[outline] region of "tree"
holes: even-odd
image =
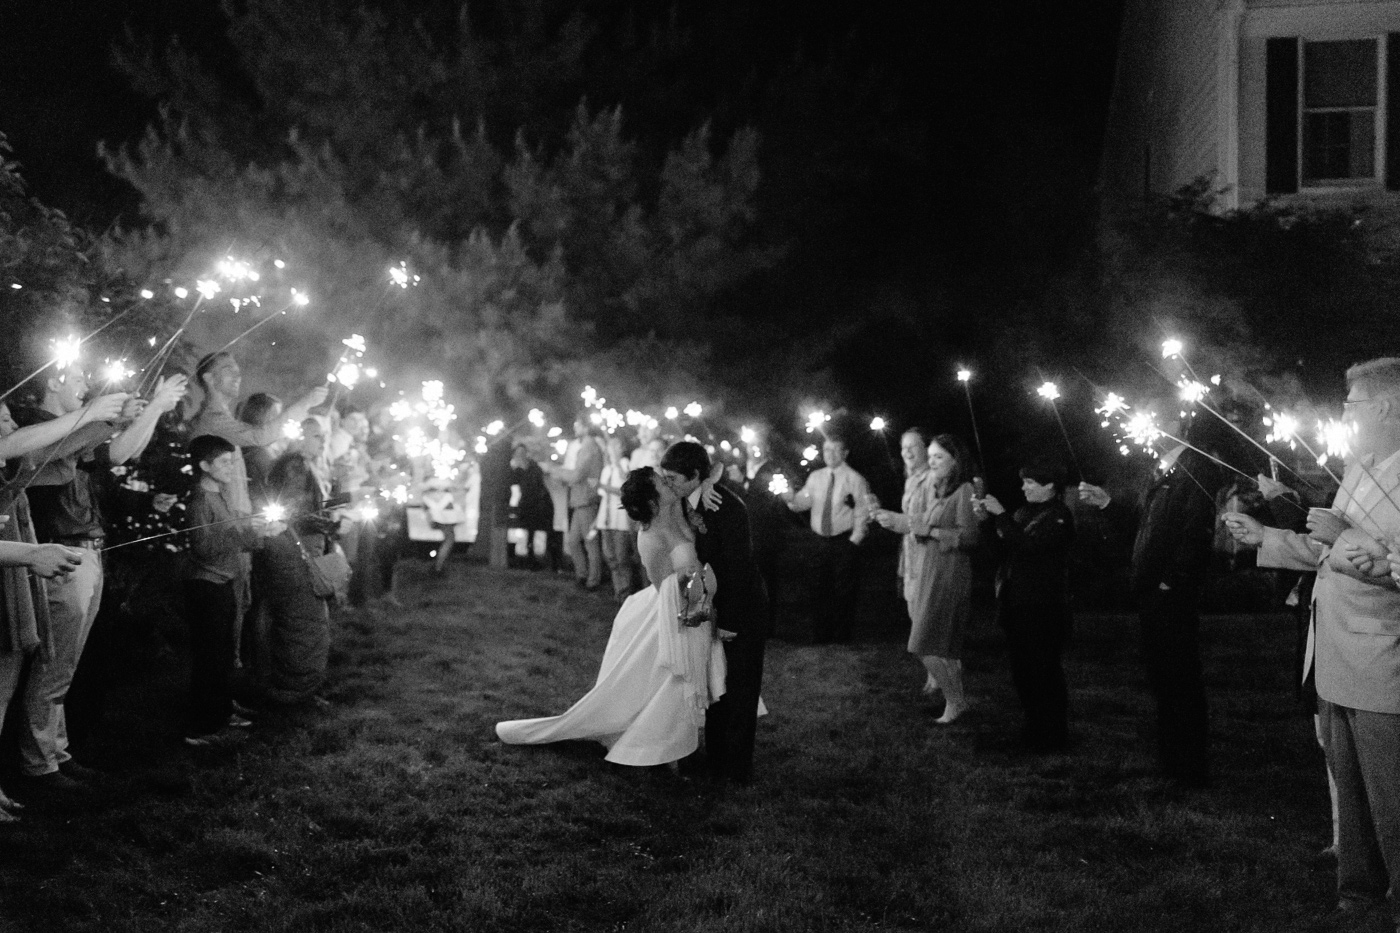
[[[488,409],[532,397],[565,400],[581,367],[626,341],[654,341],[652,355],[627,360],[643,383],[676,368],[682,340],[723,294],[772,261],[754,234],[758,137],[738,130],[720,147],[703,124],[657,154],[629,135],[621,107],[594,108],[574,96],[586,58],[597,53],[588,22],[568,3],[488,4],[501,18],[488,29],[464,7],[428,3],[415,18],[393,16],[396,5],[340,0],[295,4],[250,0],[228,14],[229,61],[217,66],[174,45],[162,56],[129,48],[123,62],[137,85],[162,101],[162,116],[135,148],[105,151],[110,169],[138,188],[150,226],[118,236],[118,256],[146,277],[195,278],[225,254],[287,265],[277,282],[311,292],[313,305],[259,331],[255,348],[280,378],[315,376],[333,361],[339,346],[325,336],[363,332],[383,363],[403,375],[438,371]],[[217,310],[196,320],[190,333],[212,349],[247,327]],[[418,288],[391,289],[387,269],[401,261],[421,278]]]

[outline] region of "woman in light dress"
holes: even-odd
[[[712,603],[716,585],[713,572],[697,560],[693,533],[684,516],[680,499],[650,466],[631,471],[622,488],[622,505],[630,517],[641,524],[638,549],[650,580],[659,581],[630,596],[618,610],[594,687],[563,714],[551,717],[499,722],[495,732],[506,744],[537,744],[578,739],[598,741],[608,749],[606,760],[622,765],[653,766],[677,761],[697,750],[707,707],[724,693],[725,665],[723,649],[715,634],[713,613],[700,611]]]
[[[963,638],[971,616],[972,551],[978,540],[978,522],[973,510],[973,460],[965,444],[956,436],[944,434],[929,440],[921,429],[911,429],[901,437],[901,453],[908,473],[900,512],[876,509],[871,517],[886,529],[904,535],[900,559],[900,575],[911,621],[911,634],[907,650],[920,658],[927,672],[924,690],[931,695],[941,690],[946,702],[944,713],[936,722],[948,724],[960,717],[968,705],[963,688],[961,658]]]

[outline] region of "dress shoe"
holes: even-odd
[[[27,797],[43,800],[55,800],[76,799],[89,796],[90,792],[86,785],[56,770],[40,776],[29,776],[25,778],[22,787]]]

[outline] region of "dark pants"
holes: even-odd
[[[726,693],[707,710],[705,730],[706,760],[712,776],[744,784],[751,783],[758,707],[763,669],[765,638],[742,634],[724,643],[727,668]]]
[[[777,621],[779,598],[779,588],[778,583],[780,551],[777,547],[754,547],[754,561],[769,597],[767,603],[768,629],[769,633],[778,633]]]
[[[1026,741],[1033,749],[1051,750],[1063,747],[1067,740],[1068,693],[1061,659],[1070,628],[1070,611],[1063,605],[1032,605],[1014,606],[1004,603],[999,606],[999,621],[1006,635],[1013,683],[1024,712]]]
[[[814,617],[814,636],[817,643],[830,642],[845,643],[851,641],[859,584],[859,551],[846,534],[820,538],[815,570],[816,574]]]
[[[1199,618],[1194,595],[1172,591],[1154,591],[1138,596],[1144,661],[1152,694],[1156,703],[1157,739],[1159,764],[1166,775],[1189,784],[1203,784],[1209,779],[1208,714],[1203,679],[1199,639]]]
[[[232,709],[230,678],[235,646],[235,624],[237,604],[233,583],[218,584],[202,580],[185,580],[184,587],[191,662],[189,736],[213,734],[227,725]]]

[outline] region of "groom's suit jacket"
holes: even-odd
[[[715,600],[718,627],[743,635],[765,638],[772,635],[765,587],[754,560],[747,508],[738,494],[722,483],[715,487],[722,500],[717,510],[707,509],[702,502],[694,511],[704,525],[704,531],[697,530],[696,547],[699,559],[713,568],[719,586]]]

